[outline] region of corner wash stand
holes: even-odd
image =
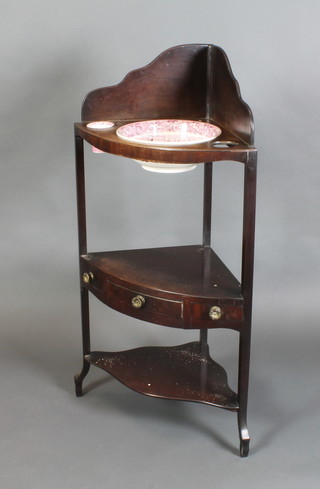
[[[253,121],[250,109],[244,102],[224,51],[215,45],[193,44],[169,48],[144,68],[130,72],[120,84],[91,91],[84,101],[82,109],[82,122],[75,124],[76,165],[83,353],[83,369],[75,378],[76,396],[82,396],[82,385],[91,365],[100,367],[131,389],[149,396],[169,399],[199,402],[237,412],[240,441],[240,456],[248,456],[250,439],[247,427],[247,407],[250,349],[255,216],[256,170],[257,151],[253,146]],[[171,165],[199,165],[204,170],[203,203],[203,235],[200,244],[161,248],[90,253],[87,249],[84,156],[83,140],[98,150],[147,163],[157,170],[164,163]],[[121,313],[147,322],[169,327],[199,330],[199,341],[171,347],[145,347],[119,352],[91,351],[89,323],[89,292],[97,297],[101,302]],[[244,185],[242,259],[240,283],[211,248],[212,177],[213,161],[237,161],[244,167]],[[201,121],[221,128],[221,134],[214,140],[169,146],[159,143],[128,140],[118,136],[117,129],[129,123],[150,120]],[[239,336],[238,383],[237,393],[228,386],[226,371],[210,357],[207,339],[208,329],[227,328],[237,331]],[[88,123],[107,121],[104,130],[102,125]]]

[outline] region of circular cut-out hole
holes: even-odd
[[[238,143],[233,141],[215,141],[214,143],[213,141],[213,146],[219,148],[230,148],[238,145]]]

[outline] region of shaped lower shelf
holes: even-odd
[[[228,387],[226,371],[210,357],[208,347],[203,353],[199,342],[192,342],[183,345],[167,347],[145,347],[119,352],[107,352],[95,351],[85,357],[88,362],[106,371],[126,386],[137,392],[150,396],[168,399],[199,402],[234,411],[239,410],[238,396]]]

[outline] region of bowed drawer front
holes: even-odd
[[[179,326],[183,326],[183,302],[170,300],[152,296],[145,294],[138,290],[129,289],[108,281],[106,285],[106,304],[112,308],[120,312],[137,318],[142,320],[159,324]]]

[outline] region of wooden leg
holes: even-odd
[[[244,314],[245,320],[242,328],[240,332],[239,347],[239,366],[238,389],[239,405],[238,422],[240,441],[240,453],[241,457],[246,457],[249,452],[250,439],[247,426],[247,409],[249,377],[251,328],[252,291],[253,283],[254,238],[255,220],[256,178],[257,152],[251,152],[245,167],[244,183],[245,181],[244,196],[243,237],[242,262],[242,292],[244,299]]]
[[[82,332],[83,354],[83,367],[80,373],[74,376],[76,395],[78,397],[83,395],[82,385],[84,379],[88,373],[90,368],[90,365],[85,358],[86,355],[90,354],[90,333],[89,310],[89,303],[88,290],[84,288],[81,291],[81,305],[82,327]]]
[[[83,139],[76,135],[75,140],[76,172],[77,192],[78,227],[79,256],[86,254],[87,250],[86,214],[85,195],[85,182],[84,159]],[[90,354],[90,333],[89,310],[89,303],[88,290],[81,286],[81,309],[82,331],[83,357],[83,367],[81,372],[74,377],[76,393],[77,396],[83,396],[82,384],[85,377],[89,371],[90,366],[85,357],[86,355]],[[80,285],[83,278],[80,275]]]
[[[83,394],[83,389],[82,387],[83,381],[85,377],[89,371],[90,367],[90,364],[84,359],[83,363],[83,367],[80,373],[75,375],[74,377],[75,385],[75,389],[76,395],[77,397],[81,397]]]
[[[238,423],[240,442],[240,456],[244,457],[248,456],[249,450],[250,438],[247,425],[247,410],[248,396],[249,374],[250,352],[250,333],[240,333],[239,354],[239,367],[238,390],[239,402]]]
[[[239,428],[240,444],[240,455],[242,458],[248,456],[249,452],[250,437],[248,431],[246,417],[246,413],[239,411],[238,414],[238,424]]]

